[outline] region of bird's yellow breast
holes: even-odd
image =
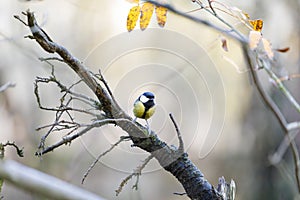
[[[142,102],[138,101],[137,100],[134,104],[133,112],[136,117],[141,118],[143,117],[145,111],[145,107]]]
[[[149,119],[154,113],[155,111],[155,107],[154,106],[152,107],[146,111],[145,118],[145,119]]]
[[[134,104],[133,112],[136,117],[146,119],[146,120],[150,118],[154,113],[155,112],[155,108],[154,106],[150,108],[147,110],[145,110],[145,107],[143,103],[139,101],[136,101]]]

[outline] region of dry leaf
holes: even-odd
[[[140,28],[141,30],[145,30],[149,24],[150,21],[153,13],[154,7],[155,6],[151,3],[147,2],[145,3],[144,3],[141,9],[140,24]]]
[[[291,49],[288,47],[285,48],[283,48],[275,49],[275,50],[281,53],[285,53]]]
[[[262,37],[262,36],[261,32],[257,31],[250,31],[249,36],[249,46],[251,50],[255,50],[253,49],[257,48],[258,45]]]
[[[259,19],[255,20],[249,20],[250,25],[252,26],[253,30],[261,32],[261,31],[263,27],[263,20]]]
[[[167,9],[164,7],[158,6],[155,8],[157,21],[159,26],[164,27],[165,24],[167,19]]]
[[[222,37],[221,39],[222,45],[223,50],[227,52],[228,52],[228,47],[226,38]]]
[[[129,12],[128,14],[127,21],[127,29],[129,32],[133,30],[135,28],[137,20],[140,14],[140,9],[139,5],[132,7]]]
[[[273,59],[274,55],[274,53],[271,47],[271,43],[267,40],[268,39],[262,38],[262,40],[261,40],[266,53],[267,53],[267,56],[271,59]]]

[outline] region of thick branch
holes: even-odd
[[[219,200],[223,198],[216,192],[216,191],[210,183],[205,179],[203,174],[201,172],[189,159],[187,154],[186,153],[182,155],[178,158],[178,159],[169,165],[164,167],[164,169],[168,171],[175,176],[178,180],[178,181],[182,183],[187,194],[191,199],[196,200],[201,200],[205,199],[214,200]]]
[[[6,180],[16,186],[36,194],[42,195],[50,199],[61,199],[70,200],[79,199],[100,200],[104,200],[104,199],[94,194],[75,186],[49,175],[29,167],[20,164],[14,161],[4,161],[0,160],[0,177]]]

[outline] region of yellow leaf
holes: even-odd
[[[149,24],[150,21],[153,13],[154,7],[155,6],[151,3],[147,2],[145,3],[144,3],[141,9],[140,24],[140,28],[141,30],[145,30]]]
[[[267,53],[267,56],[271,59],[273,59],[274,55],[274,53],[272,49],[271,44],[267,39],[263,38],[262,39],[262,43],[266,53]]]
[[[165,7],[157,6],[155,10],[156,10],[156,14],[157,20],[159,26],[164,27],[165,24],[167,19],[167,9]]]
[[[263,27],[263,20],[259,19],[255,20],[249,20],[250,25],[252,26],[253,30],[261,32],[261,31]]]
[[[135,6],[131,8],[128,14],[127,21],[127,29],[129,32],[133,30],[135,28],[137,20],[140,14],[140,8],[139,6]]]
[[[262,36],[261,32],[257,31],[250,31],[249,36],[249,46],[251,50],[255,50],[253,49],[257,48],[258,45],[262,37]]]

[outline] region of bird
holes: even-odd
[[[147,120],[154,114],[155,110],[155,103],[154,98],[155,100],[155,95],[151,92],[145,92],[139,96],[134,103],[133,108],[133,112],[135,116],[134,122],[135,122],[137,118],[145,119],[148,128],[148,132],[152,132],[151,131],[149,124]]]

